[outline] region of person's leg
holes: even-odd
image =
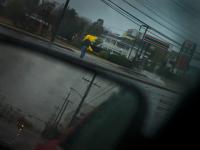
[[[81,54],[80,58],[83,58],[85,55],[86,50],[86,46],[82,46],[81,49]]]

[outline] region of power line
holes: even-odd
[[[142,24],[148,27],[152,30],[156,32],[165,38],[178,45],[180,46],[183,45],[173,39],[162,33],[156,29],[150,26],[136,17],[129,12],[124,9],[123,8],[119,6],[115,3],[109,0],[108,0],[111,4],[112,2],[112,6],[113,5],[128,15]],[[102,0],[100,1],[104,1],[106,0]]]
[[[182,10],[183,10],[184,13],[188,14],[188,17],[192,18],[192,21],[196,21],[195,22],[196,27],[200,25],[200,22],[198,14],[199,14],[198,12],[194,12],[194,11],[193,9],[189,9],[189,8],[185,6],[186,5],[182,3],[178,1],[179,2],[172,0],[174,1],[169,1],[174,4]],[[198,32],[199,30],[195,28],[192,28],[191,24],[185,24],[189,29],[190,27],[191,34],[191,32],[194,33],[193,35],[197,36],[193,39],[199,39],[197,32],[200,33],[200,32]]]
[[[109,0],[107,0],[108,1],[112,4],[112,7],[114,5],[116,7],[123,12],[124,12],[129,15],[137,21],[146,26],[150,26],[144,22],[131,14],[127,11],[123,9],[115,3]],[[106,0],[100,0],[107,3],[110,4],[107,2],[106,1]]]
[[[142,11],[136,7],[132,4],[125,0],[121,0],[130,6],[131,7],[135,9],[148,18],[152,20],[158,24],[162,26],[168,30],[169,31],[173,33],[174,35],[174,33],[180,37],[185,40],[186,38],[177,32],[173,30],[164,24],[160,22],[154,18],[147,14]]]
[[[148,32],[157,37],[160,39],[163,39],[164,41],[164,39],[154,33],[150,31],[148,31]],[[110,6],[110,4],[108,4],[108,3],[103,1],[105,4]],[[174,47],[181,48],[173,44],[170,45],[173,45]],[[133,21],[129,18],[126,18],[131,21]],[[140,25],[138,24],[137,24],[138,26]],[[113,8],[112,6],[111,8]],[[124,15],[123,14],[123,16],[124,16]],[[135,22],[134,21],[134,23],[135,23]],[[121,29],[121,31],[122,31],[122,30]]]
[[[198,20],[199,22],[200,20],[198,19],[199,17],[199,16],[195,14],[198,14],[198,12],[194,12],[194,10],[192,9],[187,9],[189,8],[184,6],[186,5],[182,4],[184,3],[179,1],[173,0],[170,1],[175,4],[177,6],[182,9],[186,12],[191,16]]]
[[[175,1],[173,2],[179,3],[179,6],[176,4],[178,7],[181,7],[182,4],[182,9],[185,9],[183,8],[187,9],[188,8],[184,6],[186,5],[180,3],[183,1],[179,2],[181,1],[178,2],[174,0],[172,0],[168,2],[174,3],[171,1]],[[148,0],[144,0],[147,2],[151,5],[152,8],[154,6],[159,4],[152,3],[152,1]],[[160,10],[158,11],[164,15],[166,15],[166,12],[162,11],[164,10],[159,8],[161,7],[157,7],[156,10]],[[196,39],[200,39],[199,38],[197,32],[198,31],[200,30],[194,30],[196,31],[192,31],[192,33],[190,31],[191,35],[193,32],[195,36],[196,35],[197,35],[196,38]],[[188,30],[190,28],[191,30],[191,26],[187,24],[183,24],[187,26],[185,26]],[[171,18],[172,21],[178,21],[174,19],[176,18]],[[195,19],[200,17],[198,16],[196,17],[194,16],[193,16]],[[193,10],[189,10],[192,11],[195,13]],[[197,46],[199,46],[198,44]],[[187,13],[187,10],[186,11]]]
[[[194,36],[191,32],[186,32],[188,33],[184,32],[189,30],[182,29],[184,28],[178,27],[178,26],[168,22],[170,21],[164,17],[163,17],[156,12],[155,9],[152,8],[146,5],[142,2],[140,1],[142,0],[136,0],[137,2],[149,11],[158,17],[162,20],[164,21],[171,26],[172,26],[177,29],[180,30],[182,31],[180,32],[183,32],[188,35],[189,33],[191,37],[191,35]]]
[[[182,45],[180,43],[167,36],[156,29],[150,26],[139,19],[127,11],[123,9],[123,8],[119,6],[115,3],[110,0],[108,0],[108,1],[117,7],[125,12],[132,17],[135,18],[146,26],[150,28],[152,30],[156,32],[166,38],[170,40],[178,45]]]
[[[115,7],[114,7],[110,4],[104,0],[100,0],[109,7],[113,9],[113,10],[117,12],[126,18],[130,21],[139,26],[140,26],[140,24],[136,22],[126,15],[125,14],[124,12],[120,11],[120,9],[118,9]]]
[[[158,11],[164,15],[166,15],[166,12],[162,11],[164,10],[159,8],[161,7],[157,7],[156,10],[160,10]],[[153,1],[147,0],[144,1],[148,2],[148,5],[149,3],[152,7],[156,5],[159,5],[151,2]],[[186,27],[188,28],[186,29],[191,28],[191,26],[187,24],[184,24],[185,26]],[[176,22],[177,20],[174,18],[170,17],[171,20]],[[193,31],[194,34],[197,35],[196,32],[198,31]],[[171,1],[166,1],[169,2],[174,3]],[[195,17],[195,19],[197,18],[199,17]],[[179,7],[179,6],[178,5],[178,7]]]

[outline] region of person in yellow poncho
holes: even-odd
[[[83,39],[82,45],[81,48],[81,53],[80,58],[83,58],[84,57],[87,50],[87,49],[91,51],[93,51],[92,46],[91,48],[91,43],[96,41],[97,39],[97,37],[92,35],[86,35]]]

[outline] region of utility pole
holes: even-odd
[[[57,116],[54,122],[55,122],[55,125],[56,129],[61,120],[63,115],[66,110],[66,109],[69,104],[70,103],[69,98],[71,94],[71,88],[66,98],[65,99],[65,100]]]
[[[137,36],[136,38],[133,44],[132,44],[130,52],[128,56],[128,60],[129,60],[133,50],[137,39]]]
[[[139,38],[140,33],[142,26],[142,24],[139,29],[138,34],[137,33],[136,38],[131,48],[131,50],[129,54],[128,58],[129,60],[132,53],[133,49]],[[139,49],[139,45],[137,50],[138,52]],[[136,51],[136,53],[137,53],[137,52]]]
[[[70,0],[66,0],[66,2],[63,9],[59,19],[54,30],[53,29],[53,34],[51,40],[51,42],[54,42],[56,36],[61,23],[65,15],[66,10],[69,4]]]
[[[140,52],[138,56],[140,57],[141,56],[144,49],[144,40],[147,32],[149,28],[149,27],[148,25],[145,29],[145,32],[142,39],[142,46],[140,50]]]
[[[81,100],[81,101],[78,106],[74,114],[73,115],[71,120],[69,124],[69,127],[73,124],[75,120],[78,113],[79,113],[82,106],[84,102],[90,91],[96,77],[96,73],[94,73],[94,74],[91,81],[90,82],[90,83],[87,88]]]
[[[133,60],[133,62],[137,59],[140,48],[140,44],[139,46],[138,44],[137,51]],[[139,40],[139,35],[141,30],[143,26],[146,26],[144,25],[140,25],[139,29],[139,33],[137,39],[139,42],[138,38]],[[144,37],[144,36],[143,35],[143,37]],[[143,41],[143,40],[142,39],[142,41]]]

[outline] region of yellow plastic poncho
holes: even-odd
[[[88,52],[93,52],[93,50],[91,46],[90,45],[87,49]]]
[[[95,42],[97,39],[97,37],[92,35],[86,35],[83,40],[84,41],[85,40],[89,40],[91,42]],[[93,50],[91,46],[90,45],[87,49],[88,52],[93,52]]]
[[[92,35],[86,35],[83,40],[83,41],[88,39],[90,42],[95,42],[97,39],[97,37]]]

